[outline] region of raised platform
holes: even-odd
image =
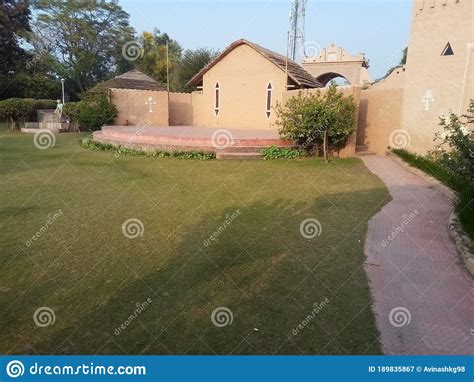
[[[102,130],[93,133],[93,139],[98,142],[128,147],[148,151],[160,150],[169,151],[189,151],[196,150],[216,153],[217,159],[249,159],[260,158],[262,150],[271,146],[286,147],[294,147],[293,142],[280,139],[277,130],[251,130],[186,126],[156,127],[104,126]]]

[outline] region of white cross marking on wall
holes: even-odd
[[[425,111],[429,111],[431,108],[431,104],[435,102],[435,99],[431,90],[427,90],[422,99],[422,102],[424,106]]]
[[[156,103],[153,99],[154,98],[150,96],[149,98],[148,96],[146,103],[144,103],[148,106],[148,110],[151,114],[153,111],[153,106],[157,104]]]

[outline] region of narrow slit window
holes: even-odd
[[[215,86],[215,114],[216,116],[219,114],[220,108],[220,87],[218,81]]]
[[[272,100],[272,86],[271,82],[270,82],[267,87],[266,96],[266,114],[267,118],[270,118],[271,114]]]
[[[449,42],[448,42],[442,53],[442,56],[450,56],[454,55],[454,52]]]

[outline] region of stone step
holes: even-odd
[[[262,158],[262,154],[258,152],[217,152],[216,157],[216,159],[226,160],[229,159],[248,160],[249,159],[260,159]]]
[[[361,151],[357,152],[356,150],[356,156],[362,157],[365,156],[373,156],[378,154],[373,152],[367,151]]]
[[[363,152],[367,151],[368,147],[365,145],[356,145],[356,152]]]

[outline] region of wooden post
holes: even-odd
[[[286,52],[285,75],[285,82],[286,80],[285,88],[286,92],[288,89],[288,63],[289,57],[288,59],[289,51],[290,37],[290,33],[288,30],[287,35],[287,48]]]

